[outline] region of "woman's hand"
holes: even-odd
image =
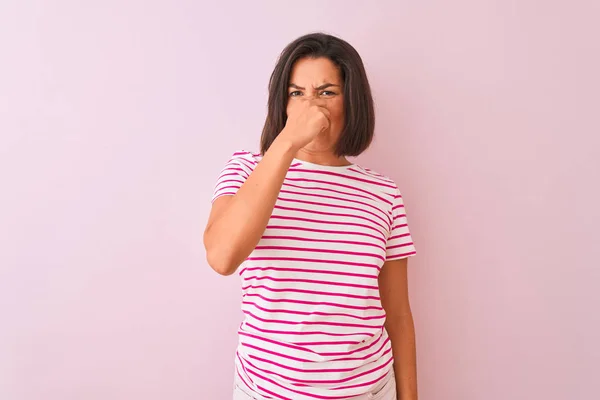
[[[328,129],[330,125],[330,116],[329,111],[316,100],[292,99],[289,103],[287,109],[288,118],[285,127],[279,136],[291,142],[295,150],[299,150],[308,144],[320,134]]]

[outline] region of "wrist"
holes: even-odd
[[[284,156],[290,157],[290,159],[295,157],[297,152],[301,149],[289,137],[290,135],[288,131],[284,128],[281,133],[277,136],[271,145],[269,149],[273,148],[274,151]]]
[[[293,142],[284,136],[279,135],[275,139],[269,148],[267,153],[272,154],[278,158],[284,159],[287,162],[291,163],[296,154],[298,150]]]

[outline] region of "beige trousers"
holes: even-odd
[[[372,392],[365,394],[348,398],[348,400],[397,400],[396,383],[393,368],[388,375]],[[239,381],[236,373],[236,378],[233,396],[233,400],[263,400],[264,398],[258,395],[247,393],[245,390],[245,385]]]

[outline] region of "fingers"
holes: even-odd
[[[320,111],[328,118],[326,119],[330,119],[330,112],[326,107],[322,106],[318,106]]]
[[[310,108],[314,107],[323,114],[327,120],[328,127],[331,123],[331,115],[329,111],[326,106],[326,101],[321,99],[299,98],[292,102],[288,103],[288,115],[292,113],[297,115]]]
[[[308,101],[308,106],[316,106],[320,112],[324,115],[327,120],[327,125],[331,125],[331,116],[330,112],[325,105],[327,103],[323,100],[319,100],[311,99],[309,100]]]
[[[319,108],[326,120],[326,126],[321,130],[325,130],[329,128],[331,124],[331,120],[329,111],[325,108],[323,107],[319,107]]]

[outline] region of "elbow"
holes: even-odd
[[[210,267],[216,272],[221,275],[226,276],[232,275],[236,270],[239,264],[235,263],[232,256],[226,250],[212,244],[209,241],[206,234],[204,236],[204,244],[206,252],[206,259]]]
[[[206,258],[209,265],[214,271],[223,276],[227,276],[231,275],[236,271],[237,267],[234,263],[229,260],[229,257],[224,256],[217,250],[212,250],[207,249],[206,254]]]

